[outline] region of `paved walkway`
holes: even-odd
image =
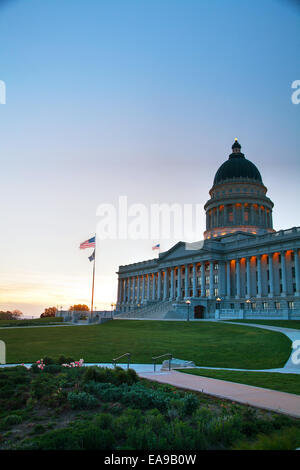
[[[139,373],[140,377],[161,383],[169,384],[184,389],[201,392],[221,398],[264,409],[282,413],[295,417],[300,418],[300,396],[298,395],[282,392],[251,386],[215,379],[203,377],[173,371],[159,374],[147,373]]]

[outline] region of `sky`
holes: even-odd
[[[292,82],[300,79],[300,7],[297,1],[261,0],[48,0],[0,0],[0,79],[6,84],[6,104],[0,104],[0,154],[1,164],[0,205],[0,310],[20,309],[24,314],[37,316],[48,306],[68,307],[75,303],[90,303],[92,275],[91,250],[79,250],[79,244],[94,234],[99,222],[99,204],[113,204],[117,209],[119,196],[126,196],[129,204],[191,204],[205,205],[217,168],[228,158],[234,138],[238,137],[244,153],[259,169],[274,205],[273,219],[276,230],[299,226],[300,174],[299,151],[300,106],[292,103]],[[110,309],[110,304],[116,301],[118,266],[157,257],[151,246],[160,242],[162,251],[169,249],[176,240],[168,239],[121,240],[117,239],[97,240],[95,291],[95,306],[99,309]],[[196,240],[202,240],[205,228],[205,212],[202,208]]]

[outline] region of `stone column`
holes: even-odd
[[[248,256],[246,259],[246,268],[247,286],[247,293],[246,298],[248,298],[248,300],[251,296],[251,270],[250,259]]]
[[[172,266],[171,268],[171,272],[170,285],[170,295],[169,299],[172,300],[174,299],[174,274],[175,270]]]
[[[299,297],[300,295],[300,271],[299,260],[299,256],[298,249],[294,250],[294,257],[295,275],[296,289],[295,296]]]
[[[147,299],[149,302],[150,298],[150,275],[148,272],[147,277]]]
[[[236,259],[235,272],[236,270],[236,299],[239,299],[241,295],[241,290],[240,273],[240,260],[238,259]]]
[[[224,215],[223,226],[226,226],[227,225],[228,215],[228,209],[227,205],[224,205]]]
[[[225,262],[223,261],[219,261],[219,268],[218,287],[218,293],[219,297],[224,297],[226,293],[225,288]]]
[[[233,204],[233,224],[231,225],[236,225],[236,206],[237,205]]]
[[[138,274],[137,281],[137,288],[136,299],[136,303],[139,304],[140,302],[140,277]]]
[[[161,300],[161,270],[158,271],[157,286],[157,300]]]
[[[242,203],[241,212],[241,224],[244,225],[245,223],[245,207],[244,203]]]
[[[227,261],[227,296],[226,294],[227,299],[230,299],[231,295],[231,286],[230,269],[230,261]]]
[[[155,300],[156,298],[156,273],[153,273],[152,280],[152,300]]]
[[[189,267],[187,263],[185,266],[185,297],[188,297],[189,295]]]
[[[166,301],[168,297],[168,269],[166,268],[164,272],[163,283],[163,300]]]
[[[214,296],[214,284],[213,269],[213,265],[214,267],[213,261],[210,261],[209,267],[210,271],[209,272],[209,297],[212,299]]]
[[[122,281],[123,283],[122,279],[118,278],[118,283],[117,300],[117,301],[118,306],[121,302],[122,296]]]
[[[197,286],[196,269],[196,263],[193,263],[193,276],[192,280],[193,284],[193,297],[197,297]]]
[[[274,295],[274,280],[273,263],[273,253],[272,253],[268,255],[269,265],[269,297],[273,297]]]
[[[250,225],[255,225],[254,218],[254,209],[253,204],[250,204],[249,209],[249,215],[250,221]]]
[[[135,281],[136,279],[134,275],[132,282],[132,303],[134,304],[136,303],[135,296]]]
[[[262,284],[261,267],[261,255],[258,255],[257,258],[257,296],[258,298],[262,296]]]
[[[129,305],[131,298],[131,279],[129,276],[127,285],[128,289],[127,302]]]
[[[181,298],[181,268],[182,267],[178,266],[177,284],[177,299],[175,300],[180,300]]]
[[[142,284],[142,289],[141,302],[143,303],[145,299],[145,276],[143,273]]]
[[[287,287],[286,268],[286,258],[285,260],[286,251],[282,251],[281,254],[281,261],[282,281],[282,291],[281,295],[284,296],[288,295],[287,294]]]
[[[123,290],[122,303],[125,304],[126,300],[126,295],[127,281],[125,278],[123,281],[124,285],[123,283]]]
[[[201,297],[205,297],[206,296],[205,275],[205,263],[203,260],[201,263]]]
[[[216,209],[216,225],[218,228],[220,224],[219,221],[219,216],[220,214],[219,209],[219,205]]]

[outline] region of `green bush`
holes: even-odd
[[[8,426],[20,424],[22,421],[22,417],[18,415],[14,414],[10,415],[9,415],[4,418],[3,421],[4,426]]]
[[[199,405],[199,402],[197,397],[193,394],[190,394],[186,393],[182,400],[183,404],[183,412],[187,415],[192,415],[197,409]]]
[[[300,446],[300,429],[296,427],[291,427],[287,428],[284,428],[269,435],[263,434],[259,434],[254,441],[250,442],[249,441],[241,440],[233,446],[233,449],[238,450],[293,450]]]
[[[69,392],[67,398],[68,401],[73,409],[89,409],[97,407],[98,403],[97,399],[92,395],[89,394],[85,392]]]

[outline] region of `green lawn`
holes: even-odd
[[[181,372],[205,377],[209,377],[222,380],[265,388],[300,395],[300,375],[294,374],[287,374],[263,372],[225,371],[220,370],[198,369],[188,369],[186,370],[181,370]]]
[[[299,329],[300,331],[300,320],[250,320],[243,319],[239,320],[223,320],[225,321],[254,324],[260,324],[264,325],[280,327],[284,328]]]
[[[59,327],[55,328],[9,329],[0,330],[0,339],[6,342],[7,359],[8,363],[32,362],[46,356],[57,358],[61,355],[72,356],[77,360],[82,358],[87,362],[111,362],[113,358],[127,352],[132,352],[132,363],[151,363],[151,356],[167,353],[172,353],[175,358],[194,361],[196,365],[239,368],[259,369],[280,367],[284,365],[291,353],[291,341],[283,334],[252,327],[212,322],[199,322],[135,321],[115,320],[101,325]]]

